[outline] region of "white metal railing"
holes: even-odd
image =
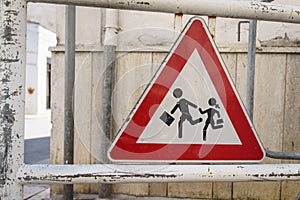
[[[190,0],[186,1],[170,0],[120,0],[113,0],[28,0],[31,2],[38,2],[62,4],[70,4],[80,6],[87,6],[107,8],[122,9],[133,10],[148,11],[170,13],[176,13],[196,15],[200,15],[220,17],[241,18],[262,20],[269,21],[276,21],[296,23],[300,22],[299,6],[276,4],[266,2],[233,0]]]
[[[240,182],[245,181],[265,181],[300,180],[300,164],[265,164],[231,165],[134,165],[96,164],[94,165],[27,165],[21,168],[20,169],[17,175],[21,183],[63,183],[67,184],[84,183],[135,183],[142,182],[146,183],[155,182],[197,182],[236,181]]]
[[[24,158],[24,128],[25,90],[25,86],[26,34],[26,8],[27,2],[22,0],[15,1],[1,1],[0,8],[0,92],[0,160],[0,190],[1,199],[22,199],[22,184],[18,181],[16,173],[23,166]]]
[[[162,181],[166,182],[205,181],[268,181],[291,180],[300,180],[300,164],[260,165],[149,165],[90,165],[24,165],[24,130],[25,86],[26,30],[26,8],[27,2],[23,0],[6,0],[0,3],[0,83],[0,165],[1,169],[0,182],[0,191],[1,199],[22,199],[22,185],[26,183],[92,183],[101,182],[105,183],[134,182],[149,182]],[[72,4],[82,6],[89,6],[122,9],[177,13],[238,18],[247,18],[263,20],[300,23],[300,6],[280,5],[247,1],[219,0],[191,0],[187,1],[159,0],[148,0],[144,1],[126,0],[31,0],[31,2],[39,2],[63,4]]]

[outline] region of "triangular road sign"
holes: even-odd
[[[108,156],[112,161],[163,162],[254,162],[261,161],[264,157],[265,153],[252,124],[248,117],[227,70],[204,22],[201,18],[192,18],[185,28],[140,98],[109,149]]]

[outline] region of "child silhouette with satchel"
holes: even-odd
[[[206,141],[207,130],[209,125],[211,125],[212,129],[219,129],[223,127],[223,121],[220,117],[220,112],[216,109],[219,109],[220,108],[218,104],[216,103],[216,99],[214,98],[210,98],[208,101],[208,103],[211,107],[203,111],[200,107],[199,110],[202,115],[203,114],[207,113],[207,120],[205,121],[205,125],[203,129],[203,141]],[[213,118],[216,113],[218,118],[216,122],[216,124],[214,119],[215,118]]]
[[[182,91],[180,88],[178,88],[173,91],[173,95],[175,98],[182,98],[180,100],[179,100],[171,111],[171,114],[174,114],[177,109],[179,109],[181,113],[180,120],[179,118],[178,125],[178,138],[182,138],[183,134],[182,136],[183,123],[186,119],[191,125],[194,125],[201,122],[203,118],[199,118],[195,120],[193,120],[191,115],[189,111],[189,107],[197,108],[197,106],[191,102],[183,98],[180,97],[182,97],[183,92]]]

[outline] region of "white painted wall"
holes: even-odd
[[[26,79],[26,91],[27,89],[26,98],[26,114],[40,114],[46,112],[46,80],[47,76],[46,72],[47,68],[47,58],[51,58],[51,52],[48,50],[50,46],[56,46],[56,34],[48,30],[36,23],[28,22],[27,29],[27,56]],[[33,88],[34,91],[31,95],[28,91],[29,88]]]
[[[37,22],[42,26],[51,31],[54,32],[56,31],[56,16],[55,18],[56,12],[56,5],[54,4],[34,3],[28,3],[27,6],[27,20],[33,22]]]
[[[25,110],[26,114],[37,114],[38,112],[37,106],[38,102],[38,91],[37,93],[38,81],[37,79],[38,75],[38,44],[39,34],[38,30],[39,28],[39,24],[35,23],[28,23],[27,26],[27,55],[26,76],[26,97]],[[34,89],[33,93],[31,95],[28,91],[29,87],[30,88]]]
[[[51,58],[51,52],[49,51],[49,47],[57,45],[56,44],[56,34],[52,32],[41,26],[39,26],[39,33],[38,54],[38,61],[37,59],[38,73],[37,79],[38,85],[38,96],[38,102],[37,107],[38,113],[42,113],[45,112],[46,106],[46,86],[47,64],[47,58]]]
[[[56,46],[56,34],[43,27],[39,23],[27,22],[27,54],[26,77],[26,82],[25,86],[26,90],[25,113],[25,138],[41,137],[46,136],[50,136],[51,125],[50,120],[50,111],[46,107],[46,92],[47,70],[47,58],[51,58],[51,52],[48,50],[50,46]],[[33,93],[30,94],[29,89],[30,88],[34,89]]]

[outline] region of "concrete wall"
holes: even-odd
[[[275,151],[300,151],[298,134],[300,129],[300,101],[299,97],[300,87],[298,83],[300,74],[300,47],[295,47],[299,38],[299,25],[291,24],[259,22],[259,30],[258,51],[256,63],[255,90],[254,123],[257,131],[265,147]],[[156,69],[162,61],[178,33],[174,31],[174,16],[169,14],[145,13],[121,11],[119,15],[120,32],[118,38],[118,51],[116,63],[116,86],[114,92],[113,113],[114,131],[114,136],[124,121]],[[100,147],[101,142],[98,135],[101,131],[100,117],[101,97],[101,74],[103,62],[102,54],[103,28],[103,20],[105,16],[101,9],[77,8],[77,38],[75,100],[75,163],[99,163]],[[141,196],[155,196],[230,199],[293,199],[300,191],[300,182],[269,182],[258,183],[250,182],[248,183],[188,183],[116,184],[112,187],[115,193],[123,193]],[[58,39],[60,45],[52,49],[53,53],[52,62],[53,66],[52,89],[53,126],[51,141],[51,163],[63,163],[63,121],[64,49],[63,8],[59,7],[57,14]],[[217,34],[216,39],[222,55],[237,88],[243,100],[245,100],[246,82],[247,49],[245,45],[247,34],[247,27],[243,28],[242,42],[238,43],[236,39],[236,29],[238,20],[230,19],[217,19]],[[76,185],[74,191],[84,193],[97,193],[97,185]],[[266,158],[264,163],[278,163],[290,161],[275,160]],[[51,188],[53,193],[61,192],[61,186],[56,185]],[[184,16],[182,22],[183,27],[189,16]],[[269,43],[274,40],[280,40],[280,43]],[[175,23],[175,30],[181,25]],[[284,1],[292,3],[299,3],[295,1]]]
[[[300,118],[299,89],[299,74],[300,48],[293,48],[291,53],[284,47],[281,52],[272,52],[270,48],[257,55],[257,60],[255,90],[254,123],[260,137],[265,147],[275,151],[300,151],[298,133],[300,128],[299,123]],[[101,130],[100,118],[101,96],[100,88],[102,57],[102,53],[92,51],[82,52],[77,53],[76,65],[77,71],[75,98],[76,105],[75,112],[75,163],[97,163],[99,159],[99,147],[101,143],[99,134]],[[271,182],[266,183],[211,183],[177,184],[173,183],[167,184],[114,184],[114,192],[145,196],[147,195],[175,197],[211,198],[231,198],[242,199],[249,197],[256,199],[279,199],[280,195],[284,199],[292,199],[299,193],[299,182]],[[139,52],[127,54],[119,53],[116,75],[117,80],[116,89],[114,93],[114,134],[118,130],[132,108],[155,69],[163,59],[166,54],[165,52]],[[60,76],[63,72],[63,52],[54,52],[53,66],[55,77],[53,77],[53,87],[61,89],[52,94],[56,96],[53,101],[53,129],[51,141],[51,163],[63,163],[62,153],[63,145],[63,106],[61,102],[63,102],[63,77]],[[246,83],[246,68],[247,56],[245,51],[240,52],[222,52],[222,56],[240,93],[243,100],[245,99]],[[75,187],[76,191],[85,193],[97,191],[97,185],[80,185]],[[263,163],[279,163],[288,161],[273,160],[267,158]],[[54,192],[59,192],[59,186],[55,186]],[[122,93],[132,95],[118,95]]]

